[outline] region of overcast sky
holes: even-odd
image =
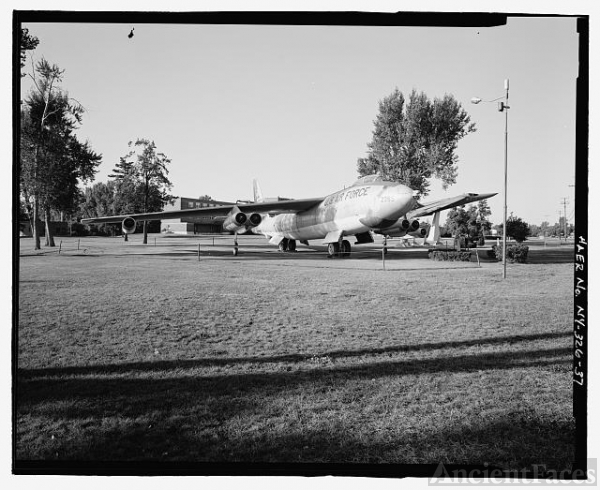
[[[33,23],[24,25],[41,41],[33,54],[65,69],[63,88],[88,109],[79,133],[104,159],[95,180],[104,182],[119,158],[128,152],[128,141],[141,137],[154,140],[158,149],[171,159],[170,172],[174,194],[190,198],[208,194],[221,201],[252,198],[252,179],[257,178],[265,195],[299,198],[325,196],[356,180],[356,159],[365,156],[380,101],[396,88],[407,94],[414,88],[432,98],[452,94],[464,106],[479,129],[459,142],[458,182],[445,191],[436,183],[426,201],[467,192],[499,192],[490,202],[494,224],[502,221],[504,118],[494,103],[471,105],[472,96],[491,99],[504,95],[504,79],[510,79],[508,211],[534,224],[557,221],[563,197],[568,199],[567,216],[573,217],[575,111],[578,46],[575,17],[509,18],[506,27],[396,27],[134,24]],[[135,36],[127,37],[133,27]]]

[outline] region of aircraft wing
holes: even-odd
[[[82,219],[82,223],[116,223],[121,222],[124,218],[131,217],[138,221],[145,221],[180,218],[204,218],[208,221],[222,221],[236,206],[241,212],[248,213],[267,213],[272,214],[295,213],[307,210],[321,203],[324,198],[289,200],[266,202],[260,202],[241,204],[222,205],[209,207],[146,213],[138,213],[115,216],[111,216]]]
[[[463,205],[468,203],[490,198],[496,195],[497,193],[478,194],[476,193],[467,193],[455,197],[439,200],[424,204],[419,204],[412,210],[407,213],[406,217],[410,219],[430,215],[440,211]]]

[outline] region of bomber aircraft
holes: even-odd
[[[122,223],[123,234],[133,233],[136,228],[136,220],[143,221],[177,218],[195,218],[207,223],[221,223],[224,230],[237,234],[249,231],[263,235],[282,252],[296,250],[296,241],[308,245],[308,240],[322,240],[328,247],[328,255],[346,257],[350,255],[352,244],[344,237],[355,236],[355,244],[374,243],[373,233],[391,237],[402,237],[408,235],[423,237],[426,242],[439,242],[439,216],[441,211],[468,203],[492,197],[497,193],[479,194],[469,193],[424,204],[417,202],[416,192],[401,183],[385,180],[377,174],[362,177],[351,186],[322,198],[278,200],[260,200],[260,192],[255,184],[255,202],[190,209],[82,219],[82,223]],[[423,227],[416,218],[433,215],[432,224]]]

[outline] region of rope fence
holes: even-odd
[[[41,237],[41,250],[34,250],[32,238],[21,239],[20,256],[53,255],[75,256],[90,255],[161,254],[160,247],[167,254],[166,247],[172,253],[181,253],[181,255],[195,255],[200,262],[203,258],[233,256],[239,258],[261,256],[267,258],[291,258],[306,259],[322,257],[335,261],[358,259],[379,259],[383,271],[398,260],[423,259],[427,257],[427,250],[421,247],[402,246],[403,242],[390,239],[352,249],[344,254],[330,255],[325,244],[317,243],[307,249],[301,248],[294,251],[280,252],[276,246],[267,243],[263,236],[238,236],[237,242],[233,235],[187,236],[159,235],[149,235],[145,245],[141,234],[129,235],[126,242],[123,236],[109,237],[55,237],[55,247],[44,246],[45,237]],[[472,249],[470,263],[476,262],[477,267],[481,267],[479,255],[476,249]],[[450,247],[440,247],[441,251]]]

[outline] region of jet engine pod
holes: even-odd
[[[255,227],[259,225],[261,223],[262,219],[260,214],[256,213],[252,213],[248,218],[248,221],[247,226],[251,227]]]
[[[411,224],[407,219],[405,219],[400,222],[400,228],[403,230],[407,230],[410,228]]]
[[[421,237],[425,237],[427,235],[428,231],[428,229],[424,227],[421,227],[418,231],[418,232]]]
[[[241,212],[235,213],[230,213],[227,217],[223,224],[223,229],[230,231],[235,231],[239,230],[239,228],[244,226],[247,220],[246,214]]]
[[[130,234],[135,232],[136,226],[136,220],[130,217],[126,217],[122,222],[122,230],[124,234]]]
[[[415,220],[410,223],[409,232],[415,231],[419,229],[420,225],[418,221],[419,220]]]

